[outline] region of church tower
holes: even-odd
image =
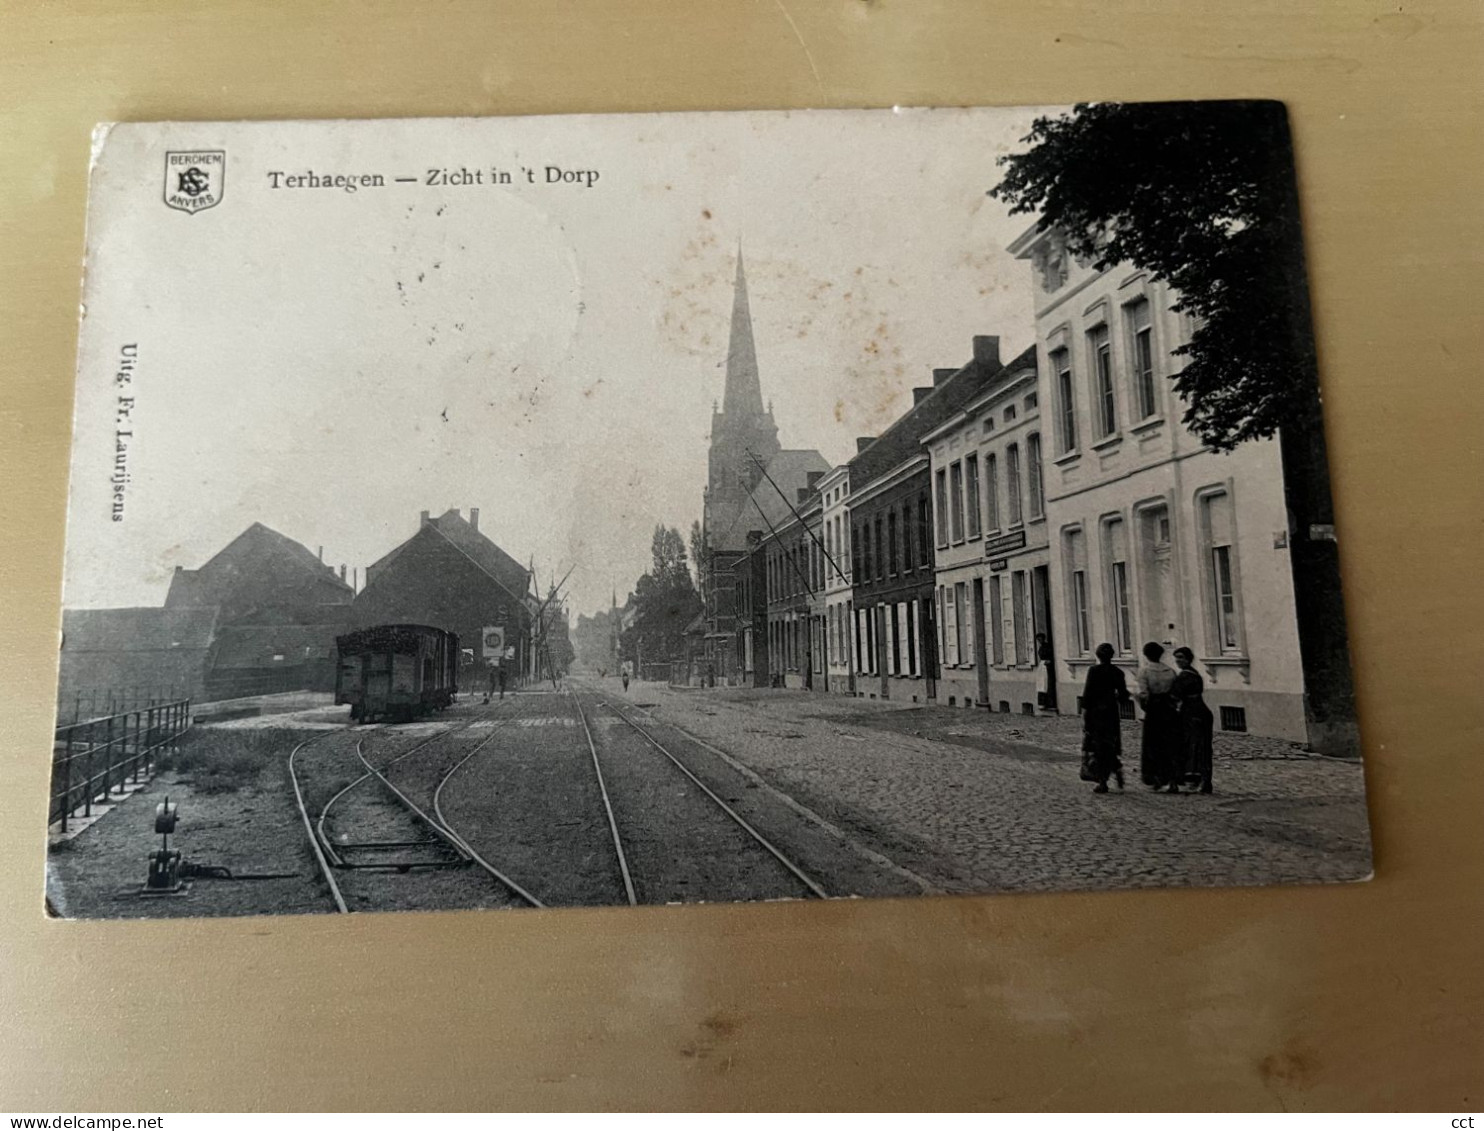
[[[732,528],[762,476],[758,461],[765,465],[780,451],[776,427],[771,411],[764,408],[751,320],[743,259],[739,245],[722,408],[712,414],[708,476],[704,510],[706,543],[711,550],[731,549],[718,543]]]

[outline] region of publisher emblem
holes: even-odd
[[[164,201],[169,207],[189,213],[194,213],[213,207],[221,201],[224,191],[225,151],[167,151],[165,159]]]

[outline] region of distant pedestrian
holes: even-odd
[[[1175,649],[1174,658],[1180,669],[1173,682],[1171,694],[1177,706],[1183,741],[1182,755],[1177,767],[1190,782],[1199,782],[1199,791],[1205,795],[1213,792],[1212,776],[1214,717],[1203,697],[1203,679],[1194,668],[1194,654],[1189,647]]]
[[[1155,642],[1149,642],[1142,648],[1146,662],[1137,673],[1138,701],[1144,713],[1141,744],[1140,776],[1144,784],[1155,790],[1166,789],[1170,792],[1179,792],[1180,769],[1184,744],[1182,726],[1171,691],[1177,673],[1162,663],[1163,647]]]
[[[496,688],[496,676],[495,671],[492,667],[487,674],[487,689],[483,700],[485,704],[490,703]]]
[[[1089,670],[1083,694],[1084,738],[1081,776],[1083,780],[1097,782],[1094,793],[1108,793],[1108,777],[1114,777],[1121,792],[1124,786],[1121,758],[1121,705],[1131,701],[1123,671],[1112,664],[1115,651],[1111,644],[1103,643],[1095,650],[1098,663]]]
[[[498,676],[499,698],[504,700],[507,684],[507,673],[502,663],[498,668]]]
[[[621,678],[624,692],[627,693],[630,682],[630,674],[626,667],[622,673]]]
[[[1049,711],[1055,710],[1056,702],[1054,679],[1054,654],[1048,637],[1043,633],[1036,633],[1035,638],[1035,652],[1037,668],[1036,679],[1037,708]]]

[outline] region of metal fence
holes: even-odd
[[[57,718],[59,723],[65,721],[73,723],[148,707],[154,707],[186,699],[191,693],[189,687],[173,684],[104,688],[81,688],[65,691],[59,696]]]
[[[105,801],[110,793],[132,780],[137,782],[151,771],[161,751],[172,747],[191,726],[191,700],[179,699],[56,727],[54,739],[52,787],[48,820],[66,831],[71,816],[91,816],[93,804]]]

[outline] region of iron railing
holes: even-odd
[[[102,688],[82,688],[65,691],[59,696],[57,718],[72,723],[179,701],[190,694],[189,688],[176,684]]]
[[[69,819],[79,813],[89,818],[94,804],[105,802],[111,793],[150,774],[161,751],[172,747],[191,726],[191,700],[179,699],[56,727],[54,739],[52,786],[48,820],[66,833]]]

